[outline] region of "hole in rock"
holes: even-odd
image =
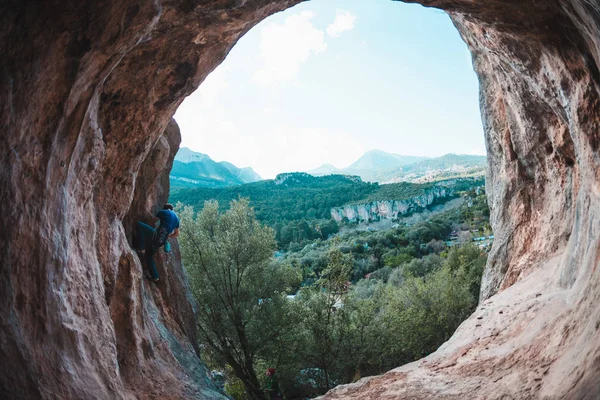
[[[275,366],[280,388],[289,398],[315,396],[339,384],[351,382],[363,376],[379,374],[433,352],[477,306],[482,271],[493,240],[485,191],[485,148],[478,102],[478,85],[468,50],[445,12],[388,1],[311,1],[270,17],[248,32],[231,51],[227,58],[181,106],[175,116],[183,139],[171,172],[170,202],[177,203],[183,229],[179,240],[194,294],[206,311],[199,314],[201,348],[226,377],[227,383],[251,393],[273,380],[264,371]],[[223,350],[220,340],[236,344]]]

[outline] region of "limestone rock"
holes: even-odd
[[[141,278],[141,265],[129,245],[131,222],[152,212],[166,192],[165,172],[174,151],[173,133],[163,135],[177,107],[223,59],[242,34],[267,16],[296,4],[299,0],[217,0],[213,1],[73,0],[30,2],[7,0],[0,7],[0,199],[3,205],[0,228],[0,396],[4,398],[130,399],[135,398],[206,398],[217,397],[194,350],[194,330],[177,251],[161,266],[164,286],[150,286]],[[599,103],[600,13],[597,1],[583,0],[420,0],[421,4],[447,10],[471,51],[481,90],[481,104],[488,154],[487,190],[491,205],[495,241],[482,284],[482,308],[459,328],[455,336],[433,356],[384,375],[334,390],[328,398],[556,398],[599,398],[600,374],[598,241],[600,232]]]
[[[378,221],[382,219],[396,220],[400,217],[411,213],[421,211],[433,204],[436,200],[447,199],[456,194],[452,187],[435,186],[425,190],[425,193],[406,200],[388,200],[376,201],[360,204],[348,205],[331,209],[331,217],[339,223],[346,217],[350,222],[365,222]]]

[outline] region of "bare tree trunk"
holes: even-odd
[[[231,355],[226,356],[227,362],[232,368],[237,378],[241,380],[244,386],[249,397],[253,400],[268,400],[261,388],[253,369],[246,371],[246,368],[242,367]]]
[[[329,374],[327,369],[325,367],[324,372],[325,378],[326,390],[329,391],[330,389]]]
[[[252,382],[248,379],[244,379],[243,382],[247,393],[252,400],[268,400],[267,397],[264,392],[260,387],[260,386],[256,380],[256,382]]]

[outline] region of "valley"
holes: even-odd
[[[203,347],[203,358],[224,378],[222,390],[235,399],[243,399],[252,388],[267,385],[260,376],[254,381],[251,375],[231,369],[244,360],[213,344],[217,333],[237,342],[238,330],[243,330],[248,344],[238,343],[235,355],[256,348],[255,369],[276,366],[281,391],[288,400],[317,396],[338,385],[351,382],[363,376],[378,374],[431,353],[446,340],[478,304],[481,277],[492,235],[483,178],[464,178],[421,184],[403,182],[384,185],[366,182],[356,176],[332,175],[317,177],[304,173],[287,173],[270,180],[223,188],[178,188],[172,191],[170,201],[176,202],[184,228],[181,240],[182,258],[198,301],[218,311],[198,317],[208,345]],[[220,322],[216,325],[213,319],[225,313],[239,312],[240,322]],[[229,287],[227,276],[245,276],[238,281],[239,291]],[[234,299],[235,307],[224,306],[216,300],[222,295]],[[253,343],[274,332],[271,341],[263,347]]]
[[[215,163],[206,155],[181,148],[171,172],[170,200],[182,218],[183,233],[180,240],[182,257],[196,300],[212,311],[198,316],[204,360],[217,372],[225,394],[240,400],[268,384],[262,376],[254,377],[254,369],[276,366],[281,393],[288,399],[303,399],[320,395],[338,385],[351,382],[362,376],[377,374],[429,354],[450,337],[462,320],[472,313],[478,301],[481,278],[493,238],[482,170],[486,157],[448,155],[440,158],[407,157],[371,150],[345,170],[323,167],[319,173],[291,172],[278,174],[275,178],[244,183],[239,170],[223,168],[230,163]],[[235,344],[234,349],[216,344],[224,337]],[[265,335],[273,337],[267,346],[258,344]],[[242,355],[257,352],[251,361]],[[382,184],[368,179],[395,181]],[[222,321],[223,313],[235,316]],[[222,296],[231,299],[224,303],[219,300]],[[240,367],[251,364],[253,369]]]
[[[337,230],[339,225],[387,220],[394,222],[417,213],[421,213],[461,196],[468,190],[483,191],[484,180],[480,178],[462,178],[423,184],[417,184],[405,182],[383,185],[362,181],[358,176],[332,175],[316,177],[306,173],[288,173],[279,175],[273,180],[265,180],[248,184],[223,188],[175,188],[171,191],[170,202],[192,206],[198,210],[202,209],[206,201],[218,201],[221,211],[227,210],[230,201],[246,197],[256,214],[258,220],[274,229],[280,247],[309,238],[319,236],[326,239],[331,232]]]

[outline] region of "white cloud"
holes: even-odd
[[[343,32],[348,31],[353,29],[355,25],[356,17],[348,11],[340,9],[336,9],[336,16],[333,22],[328,26],[326,30],[328,35],[332,37],[340,37]]]
[[[260,41],[259,50],[263,65],[254,75],[253,80],[261,85],[270,85],[277,82],[293,81],[297,79],[301,65],[312,55],[326,51],[327,46],[324,40],[324,32],[316,28],[311,21],[314,14],[308,11],[304,11],[299,14],[288,16],[282,24],[276,23],[270,23],[264,27],[260,33]]]

